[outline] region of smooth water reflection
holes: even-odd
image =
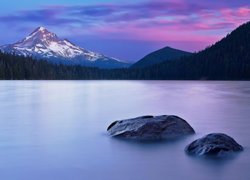
[[[172,179],[217,180],[250,180],[250,153],[249,149],[250,143],[250,119],[250,82],[162,81],[0,81],[0,178],[6,180],[54,180],[111,179],[128,180],[132,179],[155,180]],[[167,114],[179,115],[188,121],[196,130],[197,134],[174,142],[154,143],[133,143],[119,140],[108,137],[106,133],[107,126],[114,120],[150,114],[154,115]],[[189,157],[184,152],[184,148],[189,142],[210,132],[221,132],[228,133],[244,146],[245,150],[234,157],[223,161],[217,160]]]

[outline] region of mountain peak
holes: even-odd
[[[106,66],[107,68],[112,67],[126,67],[129,65],[121,62],[116,59],[102,55],[102,54],[90,51],[80,47],[72,43],[68,40],[59,38],[55,33],[51,32],[44,27],[41,26],[36,28],[33,32],[23,39],[13,44],[5,45],[0,47],[3,52],[14,53],[18,55],[26,56],[30,56],[34,57],[38,59],[46,59],[52,62],[59,62],[69,64],[78,64],[82,65],[102,67]]]
[[[43,26],[37,28],[27,37],[26,38],[26,39],[33,38],[31,39],[35,39],[46,40],[44,41],[48,40],[50,41],[53,40],[58,40],[58,39],[57,35],[49,31],[44,27],[41,27]]]
[[[45,27],[41,26],[37,28],[38,31],[42,31],[47,30]]]
[[[52,33],[45,28],[46,27],[41,26],[39,27],[38,27],[29,35],[36,34],[41,34]]]
[[[37,27],[32,33],[37,32],[43,32],[48,31],[45,27],[41,26]]]

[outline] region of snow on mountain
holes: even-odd
[[[0,50],[7,53],[13,53],[17,55],[27,56],[31,56],[40,59],[45,59],[55,63],[72,64],[77,64],[86,66],[90,66],[102,68],[119,68],[128,67],[129,64],[122,62],[117,59],[108,57],[104,55],[87,50],[76,45],[72,43],[66,39],[61,39],[55,34],[49,31],[43,27],[39,27],[33,31],[30,35],[19,41],[13,44],[11,44],[0,46]]]

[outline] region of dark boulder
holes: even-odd
[[[219,133],[211,133],[213,134],[209,134],[201,138],[194,141],[185,148],[185,150],[188,154],[197,155],[206,155],[219,156],[234,152],[242,151],[243,149],[243,147],[237,143],[234,139],[229,136],[225,134]]]
[[[143,116],[135,118],[118,121],[113,122],[107,129],[107,130],[111,136],[127,138],[132,139],[143,139],[147,140],[164,139],[179,137],[185,135],[194,134],[195,132],[193,128],[184,120],[181,118],[177,116],[169,115],[164,115],[160,116]]]

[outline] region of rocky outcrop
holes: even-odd
[[[229,136],[225,134],[219,133],[211,133],[213,134],[209,134],[201,138],[194,141],[185,148],[185,150],[188,154],[197,155],[208,155],[219,156],[234,152],[242,151],[243,149],[243,147],[237,143],[234,139]]]
[[[144,116],[131,119],[122,120],[111,123],[107,130],[111,136],[127,138],[132,139],[142,139],[146,140],[165,139],[178,137],[195,133],[194,129],[184,120],[181,118],[177,116],[169,115],[163,115],[161,116]]]

